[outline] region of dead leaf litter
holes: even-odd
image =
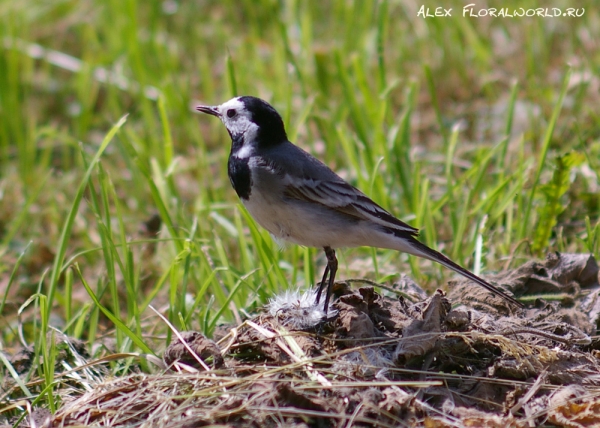
[[[25,417],[20,426],[68,427],[85,425],[143,427],[149,426],[172,427],[212,426],[233,427],[344,427],[355,426],[376,427],[414,426],[437,427],[475,426],[498,427],[563,426],[574,427],[600,426],[600,340],[594,336],[600,323],[600,287],[596,260],[590,255],[553,253],[543,262],[529,262],[512,271],[486,277],[526,303],[527,309],[516,308],[467,280],[452,281],[448,296],[440,290],[423,300],[424,292],[406,278],[391,291],[377,292],[370,282],[359,286],[336,282],[334,312],[325,323],[302,322],[310,315],[300,306],[264,313],[233,327],[216,342],[195,331],[180,333],[188,346],[183,346],[176,336],[164,352],[162,369],[150,374],[141,372],[113,378],[79,370],[71,371],[78,374],[58,383],[56,394],[64,390],[62,407],[41,422]],[[18,386],[5,375],[0,401],[6,403],[17,394]],[[20,372],[25,366],[22,352],[15,356]]]

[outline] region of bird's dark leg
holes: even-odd
[[[327,270],[329,270],[329,278],[324,305],[324,309],[325,315],[327,315],[329,302],[334,283],[337,270],[338,266],[338,261],[336,257],[335,252],[331,247],[323,247],[327,258]]]
[[[318,305],[322,293],[325,282],[327,281],[328,275],[330,271],[329,267],[329,263],[328,263],[325,269],[324,274],[320,283],[317,291],[316,302]]]

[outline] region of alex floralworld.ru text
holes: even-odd
[[[523,8],[476,8],[476,3],[465,5],[462,9],[462,16],[475,18],[484,17],[503,17],[507,18],[522,17],[541,17],[545,18],[556,17],[581,17],[585,12],[585,8],[567,8],[563,9],[554,7],[552,8],[531,8],[527,9]],[[427,18],[442,17],[452,17],[452,8],[446,9],[442,7],[430,8],[423,5],[418,10],[417,17]]]

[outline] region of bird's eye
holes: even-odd
[[[226,115],[230,118],[234,117],[236,114],[236,110],[234,109],[228,109]]]

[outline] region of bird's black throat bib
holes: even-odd
[[[251,177],[248,158],[239,158],[235,156],[230,156],[228,162],[228,173],[232,186],[240,198],[248,200],[251,193]]]

